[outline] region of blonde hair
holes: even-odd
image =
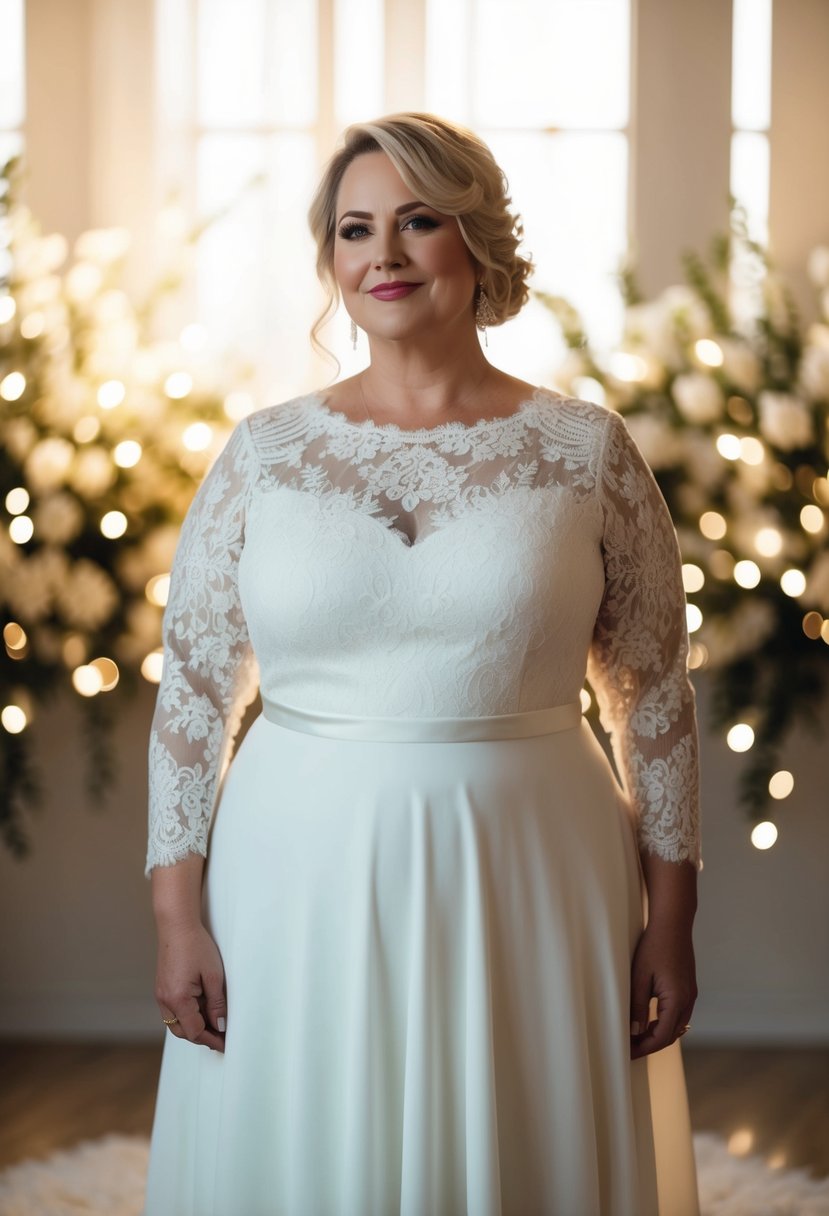
[[[531,260],[516,252],[524,233],[520,216],[511,212],[508,180],[485,143],[469,129],[429,113],[403,112],[348,126],[343,135],[343,145],[329,158],[309,208],[308,221],[317,247],[316,272],[328,296],[326,306],[311,328],[312,345],[327,351],[316,335],[337,307],[339,295],[334,272],[334,246],[336,234],[336,202],[343,175],[350,164],[362,153],[385,151],[402,178],[419,199],[440,212],[456,217],[462,237],[482,272],[481,281],[499,325],[517,314],[530,296],[526,281],[534,268]]]

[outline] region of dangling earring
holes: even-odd
[[[355,351],[357,347],[358,331],[356,323],[352,317],[350,324],[350,334],[352,347]]]
[[[477,328],[484,334],[485,343],[488,347],[487,326],[496,322],[497,317],[492,308],[483,286],[479,284],[479,292],[476,304],[475,315],[475,320]]]

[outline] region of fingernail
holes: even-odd
[[[637,1021],[631,1021],[631,1034],[636,1035],[641,1033],[640,1023]]]
[[[224,1017],[219,1017],[217,1020],[218,1030],[221,1032],[225,1032],[226,1028],[226,1021]]]

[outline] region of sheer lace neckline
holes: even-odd
[[[511,414],[486,419],[478,419],[469,423],[458,420],[450,420],[430,427],[406,428],[394,422],[378,423],[369,418],[353,420],[340,410],[332,408],[325,401],[322,391],[309,394],[307,401],[314,410],[325,418],[333,429],[366,433],[387,433],[403,439],[420,440],[430,437],[456,433],[490,431],[505,425],[514,424],[532,410],[536,405],[551,401],[563,401],[569,398],[538,386],[531,396],[523,400]]]

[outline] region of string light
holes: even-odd
[[[126,515],[120,511],[114,510],[106,513],[101,520],[100,527],[101,533],[109,539],[116,539],[123,535],[127,531],[128,521]]]
[[[691,563],[684,563],[682,566],[682,574],[683,586],[686,593],[694,593],[702,589],[705,582],[705,576],[703,571],[698,565]]]
[[[31,538],[34,532],[34,524],[30,517],[21,514],[16,516],[11,522],[8,529],[11,540],[16,544],[21,545],[27,543]]]
[[[765,458],[765,450],[761,441],[753,436],[745,436],[740,438],[740,459],[745,463],[752,466],[761,464]]]
[[[738,1156],[744,1156],[750,1153],[754,1143],[754,1134],[752,1130],[748,1128],[741,1128],[732,1133],[728,1140],[727,1145],[728,1151],[731,1155]]]
[[[751,843],[759,850],[766,850],[772,847],[776,843],[778,836],[778,832],[774,823],[770,821],[764,821],[755,825],[750,834]]]
[[[13,515],[18,515],[25,511],[29,505],[30,500],[30,496],[27,490],[23,487],[15,487],[7,493],[5,500],[5,506],[8,512]]]
[[[141,458],[143,451],[141,444],[133,440],[125,440],[117,444],[114,450],[113,455],[114,462],[120,467],[125,468],[130,468],[135,466]]]
[[[768,787],[770,795],[774,798],[779,800],[788,797],[792,792],[794,785],[794,779],[792,773],[787,770],[780,770],[773,774],[770,779]]]
[[[167,604],[169,595],[170,581],[170,573],[155,576],[148,581],[145,587],[145,594],[150,603],[163,607]]]
[[[24,730],[27,724],[27,717],[22,707],[14,704],[9,704],[5,706],[0,714],[0,721],[5,730],[11,734],[19,734]]]
[[[814,611],[810,611],[803,616],[802,623],[803,633],[812,640],[816,640],[821,637],[822,628],[824,623],[820,613]]]
[[[0,397],[9,402],[17,401],[22,395],[26,387],[26,378],[22,373],[15,371],[6,375],[0,382]]]
[[[212,441],[213,435],[211,427],[203,422],[196,422],[186,428],[182,436],[182,441],[186,449],[193,452],[206,450]]]
[[[724,361],[724,355],[722,349],[717,342],[711,339],[705,338],[696,341],[694,345],[694,351],[699,361],[704,365],[708,367],[721,367]]]
[[[808,504],[801,509],[800,516],[800,521],[804,530],[812,534],[817,534],[822,530],[825,520],[824,514],[820,507],[814,504]]]
[[[95,667],[90,664],[77,667],[72,674],[72,683],[78,693],[83,696],[90,697],[97,695],[103,688],[103,678],[101,672]]]
[[[727,529],[727,524],[725,519],[719,512],[709,511],[704,513],[700,518],[699,523],[700,532],[708,539],[717,540],[725,536]]]
[[[97,401],[101,408],[109,410],[115,408],[124,401],[126,394],[126,389],[124,385],[121,381],[113,379],[106,381],[100,385],[97,394]]]
[[[737,723],[729,729],[726,738],[727,743],[730,749],[739,753],[749,750],[753,745],[755,736],[753,728],[747,723]]]
[[[701,627],[703,620],[703,615],[700,609],[696,604],[686,604],[686,619],[687,629],[689,633],[695,632]]]
[[[141,665],[141,673],[148,682],[156,684],[160,683],[163,671],[163,648],[157,648],[146,656]]]
[[[761,576],[761,572],[756,563],[749,559],[745,559],[737,562],[734,567],[733,573],[734,581],[743,588],[750,589],[756,586],[760,582]]]
[[[592,698],[589,692],[586,688],[582,688],[580,692],[580,698],[582,713],[587,713],[592,703]]]
[[[780,584],[781,588],[785,594],[791,597],[796,597],[800,595],[805,591],[806,585],[806,578],[803,572],[795,568],[789,568],[780,576]]]
[[[188,372],[172,372],[166,379],[164,385],[164,390],[168,397],[172,399],[181,399],[187,396],[191,392],[193,385],[193,381],[192,377]]]
[[[782,551],[783,539],[779,529],[772,527],[764,527],[757,532],[754,539],[755,548],[761,556],[770,557],[778,555]]]
[[[739,459],[741,454],[740,438],[735,435],[728,433],[723,433],[716,439],[716,447],[721,456],[730,461],[735,461]]]

